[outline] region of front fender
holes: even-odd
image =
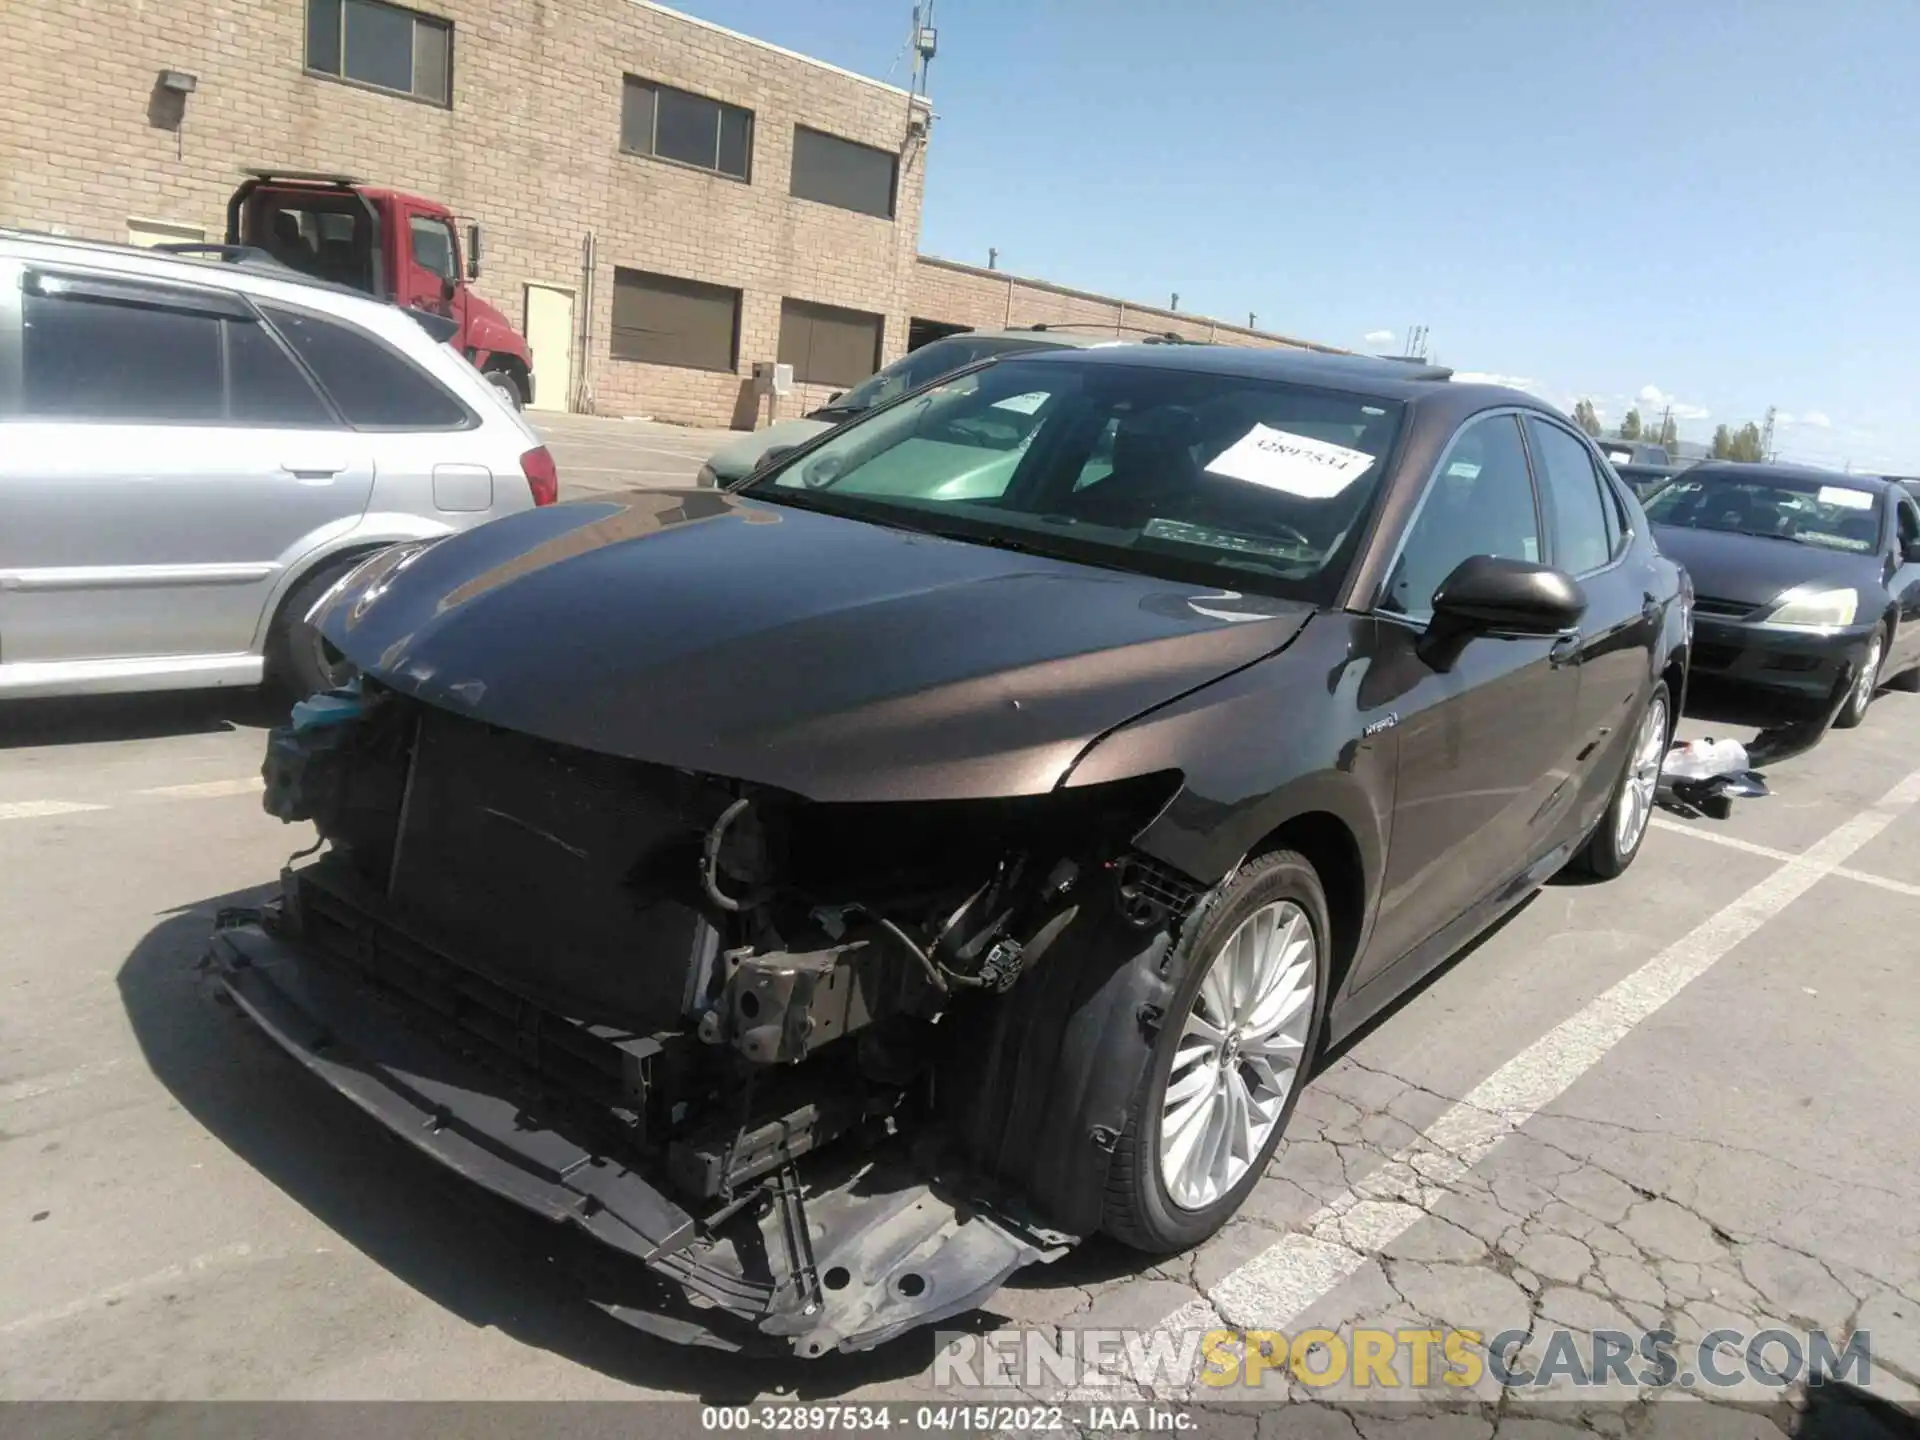
[[[1329,815],[1347,831],[1360,862],[1366,897],[1377,895],[1389,834],[1397,753],[1391,716],[1366,710],[1360,683],[1370,662],[1363,629],[1337,615],[1316,617],[1287,649],[1117,729],[1090,747],[1064,783],[1071,786],[1105,783],[1133,775],[1178,769],[1185,778],[1180,792],[1135,841],[1139,848],[1206,885],[1218,883],[1267,837],[1292,820],[1311,815]]]

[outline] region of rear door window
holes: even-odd
[[[473,420],[463,404],[431,376],[384,343],[354,327],[311,314],[273,307],[262,307],[291,350],[309,368],[349,423],[357,428],[427,430],[462,428]]]
[[[305,374],[267,327],[256,321],[227,320],[227,358],[230,389],[230,417],[234,422],[270,427],[324,427],[338,424],[336,417]]]

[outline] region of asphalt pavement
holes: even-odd
[[[1325,1065],[1302,1100],[1287,1142],[1241,1217],[1196,1252],[1156,1267],[1101,1241],[1018,1277],[984,1312],[949,1325],[995,1335],[1141,1329],[1174,1336],[1219,1328],[1464,1327],[1483,1334],[1673,1330],[1685,1344],[1712,1331],[1871,1334],[1871,1389],[1913,1403],[1920,1366],[1920,988],[1913,983],[1920,883],[1920,696],[1884,694],[1864,723],[1772,768],[1773,795],[1718,821],[1661,815],[1629,875],[1609,885],[1553,884]],[[0,1398],[201,1399],[952,1398],[930,1331],[862,1356],[752,1363],[653,1341],[592,1309],[569,1250],[542,1226],[480,1200],[386,1137],[203,992],[195,968],[215,911],[265,897],[285,859],[313,838],[262,813],[257,776],[270,701],[215,695],[20,706],[0,716]],[[688,476],[719,436],[633,422],[566,420],[550,427],[567,495]],[[1763,1402],[1768,1388],[1752,1377],[1710,1398]],[[1600,1405],[1543,1382],[1535,1398]],[[1690,720],[1682,734],[1730,732]]]

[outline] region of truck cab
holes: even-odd
[[[533,399],[530,348],[501,313],[475,293],[470,283],[480,275],[481,233],[478,224],[468,224],[464,254],[452,211],[438,202],[391,189],[367,185],[350,176],[292,172],[250,171],[228,202],[226,243],[258,248],[300,272],[367,293],[410,310],[442,316],[457,326],[450,342],[517,408]]]

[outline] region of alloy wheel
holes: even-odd
[[[1852,705],[1856,712],[1864,712],[1870,703],[1876,691],[1883,657],[1883,640],[1877,631],[1870,640],[1856,684]]]
[[[1318,971],[1316,939],[1305,911],[1289,900],[1264,906],[1242,922],[1212,956],[1185,1020],[1168,1077],[1160,1121],[1160,1173],[1170,1199],[1184,1209],[1201,1209],[1228,1194],[1262,1153],[1300,1077],[1313,1016]]]
[[[1616,822],[1615,847],[1621,856],[1631,856],[1643,837],[1652,814],[1666,748],[1667,708],[1664,700],[1657,695],[1649,705],[1634,745]]]

